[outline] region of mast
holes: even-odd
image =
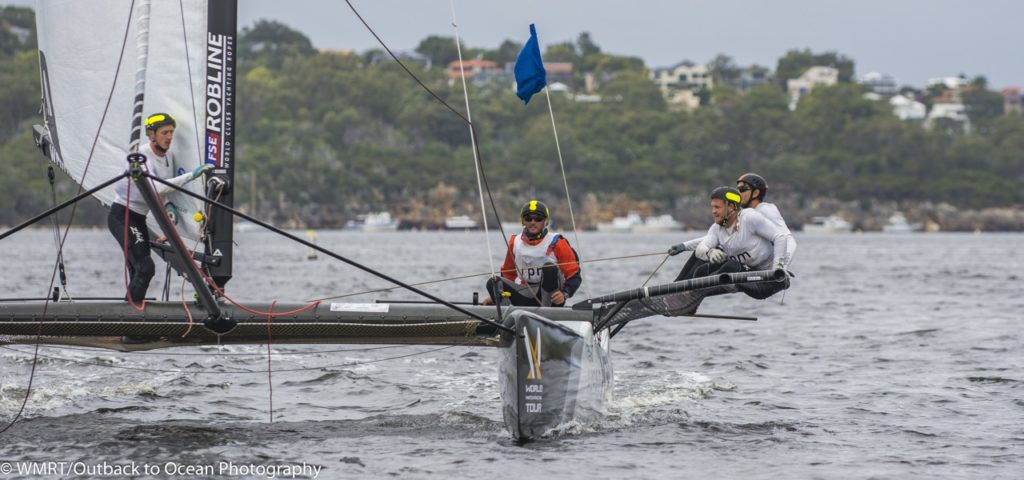
[[[150,0],[141,0],[136,8],[137,35],[136,44],[136,71],[134,81],[134,93],[129,144],[129,152],[137,153],[141,139],[143,110],[146,82],[147,63],[148,63],[151,4]]]
[[[207,197],[230,207],[234,207],[234,155],[235,65],[237,41],[237,0],[208,0],[208,29],[205,54],[205,137],[204,162],[215,166],[206,184]],[[233,228],[233,217],[231,213],[217,207],[211,207],[207,212],[209,231],[205,245],[207,255],[222,257],[220,263],[209,267],[209,274],[221,289],[232,278]]]

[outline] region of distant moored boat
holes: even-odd
[[[834,214],[827,217],[813,217],[811,221],[805,224],[803,228],[803,233],[822,234],[850,233],[852,229],[852,225],[840,216]]]

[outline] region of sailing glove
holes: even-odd
[[[718,248],[715,248],[708,251],[707,255],[709,263],[716,264],[723,263],[726,261],[727,257],[724,251]]]
[[[192,180],[193,180],[201,176],[205,172],[213,169],[213,164],[203,163],[195,168],[192,172]]]
[[[673,256],[677,255],[683,252],[688,250],[686,242],[674,245],[667,251],[667,255]]]
[[[173,203],[169,202],[165,204],[165,209],[173,225],[178,225],[178,219],[180,218],[179,213],[176,207]]]

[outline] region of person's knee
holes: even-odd
[[[559,271],[557,266],[551,263],[548,263],[542,266],[542,289],[548,292],[552,292],[559,289],[559,279],[558,275]]]
[[[154,261],[148,255],[136,263],[135,268],[135,274],[139,279],[145,281],[148,285],[148,281],[154,276],[156,271]]]

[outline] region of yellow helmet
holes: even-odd
[[[167,125],[176,126],[176,123],[174,119],[171,115],[164,113],[156,113],[149,116],[145,121],[145,129],[148,131],[155,131],[162,127]]]
[[[533,214],[539,214],[547,221],[550,217],[549,209],[546,204],[538,200],[535,199],[525,203],[521,209],[520,217],[521,221],[525,223],[526,215]]]

